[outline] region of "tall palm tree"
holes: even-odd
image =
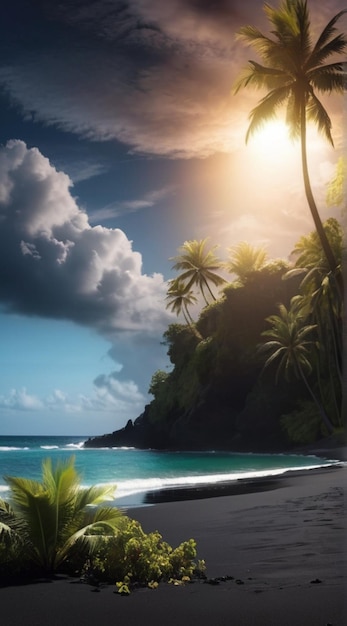
[[[168,308],[178,316],[182,313],[185,319],[186,323],[190,326],[194,324],[194,321],[189,311],[189,307],[196,303],[197,299],[194,295],[192,291],[187,288],[183,281],[178,278],[173,280],[169,281],[169,287],[166,298],[168,301],[166,308]]]
[[[42,465],[42,482],[19,477],[5,477],[11,490],[9,503],[0,500],[0,538],[16,544],[23,556],[49,574],[53,574],[66,559],[74,546],[78,546],[80,551],[91,551],[100,545],[101,535],[115,535],[122,513],[114,507],[94,507],[105,500],[111,500],[115,485],[80,488],[80,478],[74,466],[74,459],[70,459],[66,462],[58,462],[54,468],[50,459],[46,459]]]
[[[254,26],[242,27],[238,35],[241,40],[255,49],[263,60],[264,66],[255,61],[249,61],[248,67],[239,78],[235,86],[235,92],[244,87],[264,88],[269,90],[267,94],[250,113],[250,124],[246,136],[246,140],[265,123],[275,117],[279,107],[286,103],[286,119],[293,137],[299,136],[301,141],[301,153],[303,176],[306,196],[315,226],[332,272],[336,271],[336,260],[324,230],[312,192],[308,170],[306,129],[308,121],[313,121],[332,145],[331,122],[329,115],[314,91],[329,94],[333,92],[343,93],[346,79],[346,74],[343,62],[324,63],[331,56],[343,53],[347,45],[347,40],[344,34],[336,34],[336,23],[346,11],[341,11],[330,20],[314,44],[311,39],[310,19],[306,0],[284,0],[277,10],[265,3],[264,10],[271,24],[273,38],[265,35]]]
[[[263,331],[262,335],[270,339],[259,347],[260,352],[270,353],[263,367],[267,367],[275,361],[279,362],[276,374],[276,383],[283,372],[286,380],[290,380],[291,374],[303,381],[310,395],[316,406],[329,433],[333,433],[333,426],[324,408],[317,397],[308,380],[308,375],[312,373],[311,354],[315,347],[315,340],[309,337],[316,328],[316,324],[305,324],[303,320],[295,306],[295,299],[293,299],[289,310],[282,304],[279,305],[279,315],[272,315],[265,320],[271,325],[271,329]]]
[[[201,292],[206,304],[209,304],[205,291],[206,288],[212,299],[216,299],[210,287],[210,283],[217,287],[227,282],[215,271],[222,268],[222,263],[219,261],[214,252],[216,246],[209,250],[205,250],[207,239],[202,240],[193,240],[187,241],[178,249],[179,255],[170,259],[174,261],[173,269],[182,271],[178,278],[185,285],[188,292],[196,285]]]
[[[229,259],[226,261],[225,266],[228,271],[237,275],[240,283],[243,285],[247,282],[248,277],[252,273],[263,269],[266,264],[267,258],[267,253],[265,249],[261,247],[257,248],[251,245],[247,242],[241,242],[236,246],[228,249],[229,255]]]

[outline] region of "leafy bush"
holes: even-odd
[[[166,542],[157,530],[146,535],[138,521],[123,516],[117,536],[104,538],[103,546],[94,557],[86,562],[83,572],[84,577],[116,583],[119,593],[126,595],[134,585],[147,585],[155,589],[157,583],[161,581],[180,580],[188,580],[195,576],[201,576],[204,569],[204,561],[195,562],[196,554],[196,542],[192,539],[184,542],[174,549]]]

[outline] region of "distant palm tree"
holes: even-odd
[[[178,277],[181,282],[184,283],[188,293],[194,285],[200,290],[206,304],[209,304],[208,300],[205,293],[206,288],[213,300],[217,300],[216,299],[210,287],[210,283],[217,287],[227,282],[215,271],[222,268],[222,264],[218,259],[214,253],[216,246],[209,250],[205,250],[207,239],[203,240],[193,240],[187,241],[178,249],[179,255],[170,259],[174,261],[173,269],[182,271]]]
[[[229,259],[226,261],[225,266],[228,271],[237,275],[240,283],[243,285],[247,282],[249,275],[264,268],[267,260],[267,253],[265,249],[261,247],[257,248],[246,242],[240,242],[237,246],[228,249],[229,255]]]
[[[342,421],[341,407],[342,397],[343,368],[342,313],[342,303],[335,279],[329,267],[316,232],[315,231],[306,236],[302,236],[297,243],[292,253],[296,257],[294,269],[289,271],[283,278],[288,278],[299,273],[303,276],[300,286],[300,308],[303,315],[313,323],[317,325],[317,332],[319,341],[320,373],[319,380],[328,379],[331,396],[333,400],[338,421]],[[323,224],[337,262],[342,263],[342,249],[343,231],[336,219],[330,218]]]
[[[260,346],[260,352],[270,353],[265,363],[264,367],[268,367],[273,361],[279,362],[276,374],[276,383],[283,372],[285,379],[289,381],[292,374],[303,381],[310,395],[316,406],[329,433],[333,433],[333,426],[323,406],[319,401],[310,384],[307,377],[313,370],[310,358],[315,346],[315,339],[308,338],[316,328],[315,324],[305,324],[301,316],[299,311],[295,306],[295,299],[293,299],[289,310],[282,304],[279,305],[279,315],[272,315],[265,320],[271,325],[271,329],[263,331],[262,335],[270,339]]]
[[[5,477],[11,491],[9,504],[0,499],[0,539],[15,545],[21,554],[48,574],[53,574],[69,555],[73,547],[77,546],[81,552],[91,551],[99,545],[102,535],[115,535],[122,514],[116,507],[94,507],[105,500],[111,500],[115,485],[94,486],[87,488],[80,487],[80,478],[74,467],[74,460],[58,462],[54,468],[49,458],[42,463],[42,482],[19,477]]]
[[[191,290],[190,291],[180,278],[169,281],[169,287],[166,298],[168,301],[166,308],[168,308],[178,316],[182,313],[188,325],[194,324],[194,321],[189,311],[189,307],[196,303],[197,299]]]
[[[235,91],[247,86],[269,89],[268,93],[250,113],[250,122],[245,141],[258,129],[276,116],[278,108],[287,102],[286,119],[293,137],[300,136],[303,176],[306,195],[316,229],[329,264],[330,270],[335,273],[337,263],[323,227],[312,192],[309,176],[307,160],[306,129],[308,120],[312,120],[333,146],[331,122],[329,115],[316,95],[315,90],[324,94],[334,92],[343,93],[346,79],[346,74],[343,62],[324,63],[329,57],[343,53],[347,45],[347,40],[344,34],[336,34],[335,24],[346,11],[341,11],[329,21],[313,46],[312,45],[309,13],[306,0],[284,0],[277,10],[265,3],[264,10],[271,24],[272,38],[263,34],[254,26],[244,26],[239,32],[239,38],[258,52],[265,64],[261,65],[255,61],[249,61],[248,67],[240,77],[235,86]]]

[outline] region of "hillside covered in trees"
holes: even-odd
[[[185,242],[174,259],[174,268],[181,273],[169,283],[167,306],[186,322],[171,324],[163,335],[172,367],[171,371],[157,371],[153,375],[149,391],[154,397],[139,417],[119,431],[87,440],[86,447],[128,445],[142,448],[175,449],[284,450],[301,443],[309,443],[342,428],[342,298],[337,274],[331,271],[317,233],[300,238],[293,252],[291,265],[281,260],[268,261],[264,250],[255,248],[244,242],[229,251],[228,261],[223,263],[216,257],[215,248],[206,249],[206,240]],[[336,219],[330,218],[323,226],[341,271],[342,230]],[[203,307],[195,323],[190,310],[202,301]],[[227,270],[234,279],[229,283],[224,277]]]

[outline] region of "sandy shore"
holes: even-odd
[[[223,581],[198,582],[181,587],[163,584],[156,590],[140,589],[125,598],[115,594],[112,585],[97,589],[72,579],[63,578],[56,581],[0,588],[1,618],[6,626],[69,626],[120,623],[130,626],[144,624],[172,626],[180,623],[219,626],[344,626],[347,622],[347,588],[345,498],[346,467],[286,474],[274,481],[265,490],[206,498],[201,491],[198,499],[164,503],[127,512],[139,520],[147,532],[157,529],[172,546],[192,537],[197,540],[199,557],[206,559],[208,579],[227,576],[231,579]]]

